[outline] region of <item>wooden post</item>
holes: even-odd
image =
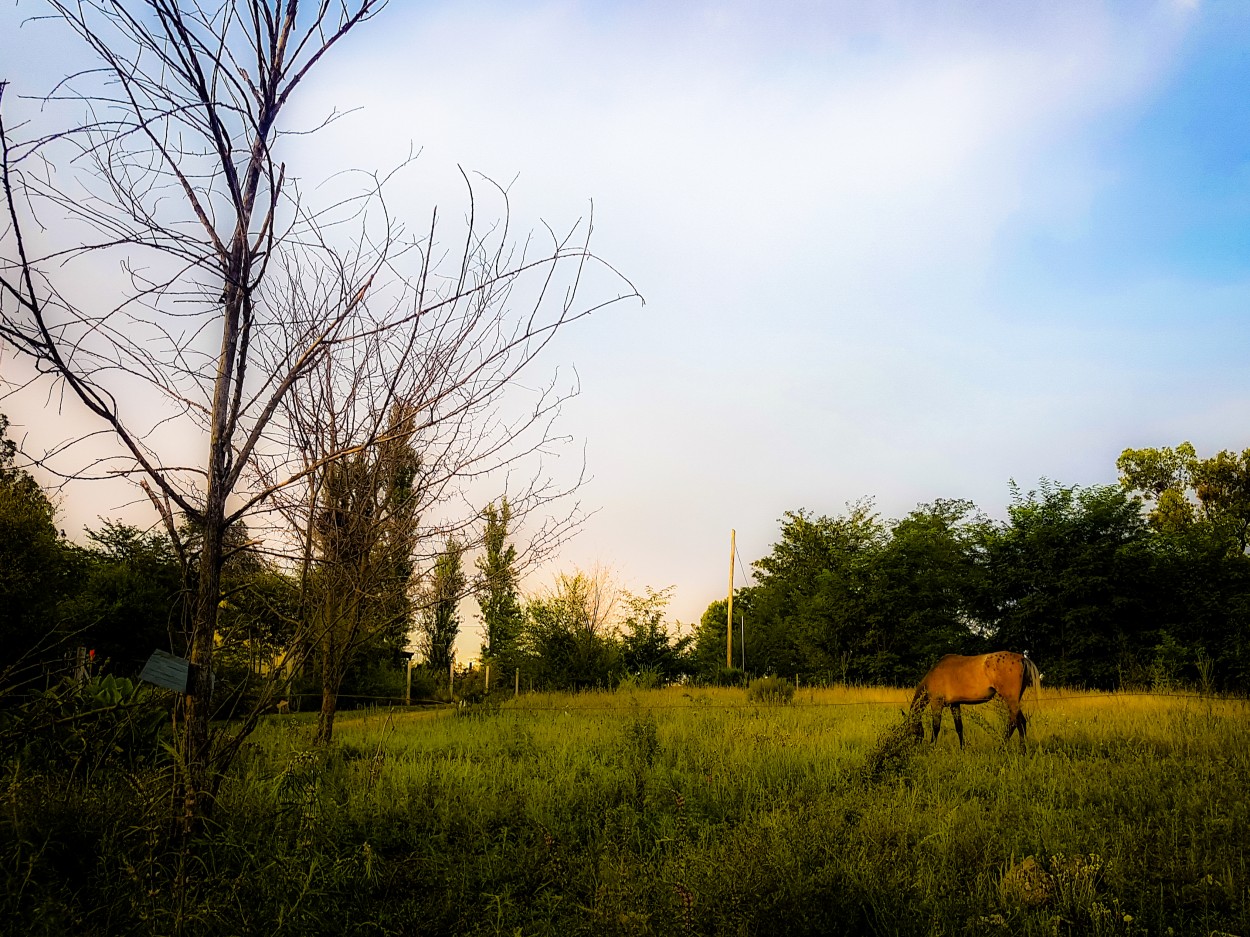
[[[406,676],[405,705],[411,705],[411,673],[413,664],[411,658],[407,661]]]
[[[519,666],[515,672],[515,679],[514,696],[519,697],[519,693],[520,671]]]
[[[734,563],[736,551],[736,530],[731,530],[731,551],[729,573],[728,609],[727,618],[728,623],[727,632],[727,649],[726,668],[731,670],[733,665],[732,656],[732,625],[734,570]]]
[[[454,654],[449,657],[449,694],[454,697]]]
[[[485,692],[489,695],[490,687],[490,664],[487,662],[485,672]]]

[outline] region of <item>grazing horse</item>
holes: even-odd
[[[924,738],[921,712],[927,703],[932,714],[933,738],[934,743],[939,733],[943,707],[950,706],[961,749],[964,743],[960,705],[965,704],[979,704],[1000,696],[1008,707],[1007,741],[1017,728],[1023,744],[1026,732],[1026,720],[1021,708],[1021,696],[1032,685],[1040,690],[1041,675],[1036,666],[1025,654],[1001,651],[977,656],[945,655],[918,684],[911,706],[917,738]]]

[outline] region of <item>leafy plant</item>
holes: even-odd
[[[0,716],[0,755],[12,756],[20,753],[50,767],[81,767],[91,771],[111,763],[132,768],[159,758],[169,710],[164,695],[127,678],[107,674],[84,680],[67,678],[45,690],[33,694],[25,704]]]
[[[784,678],[773,676],[765,676],[751,681],[747,691],[747,697],[749,701],[755,702],[781,704],[789,704],[793,699],[795,692],[794,684]]]

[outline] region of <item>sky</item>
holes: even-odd
[[[1250,321],[1250,6],[1211,3],[761,2],[431,2],[394,3],[323,63],[304,90],[298,115],[310,122],[334,109],[346,114],[319,134],[299,163],[303,179],[326,178],[342,167],[385,168],[420,150],[393,196],[414,219],[464,210],[457,166],[507,185],[517,225],[567,227],[594,208],[593,249],[631,280],[646,301],[614,307],[568,329],[543,365],[578,375],[581,392],[564,410],[559,429],[575,438],[569,471],[585,462],[591,478],[578,495],[593,516],[529,584],[538,589],[559,571],[604,566],[628,589],[675,587],[670,617],[689,624],[726,591],[731,528],[743,562],[737,584],[777,538],[782,513],[802,508],[831,515],[868,496],[887,519],[939,498],[968,498],[992,517],[1004,517],[1013,479],[1026,492],[1043,478],[1078,485],[1113,483],[1122,449],[1193,442],[1201,454],[1250,447],[1250,385],[1244,368]],[[39,74],[59,61],[31,28],[16,42],[11,0],[0,1],[0,78]],[[39,422],[31,409],[10,413],[16,428]],[[83,522],[111,508],[98,500]]]

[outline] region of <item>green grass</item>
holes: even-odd
[[[1051,692],[1028,698],[1030,745],[1002,746],[1003,715],[991,705],[964,709],[967,750],[960,752],[949,718],[936,746],[910,744],[899,730],[909,694],[899,690],[799,689],[790,705],[747,704],[743,690],[690,688],[572,696],[538,694],[459,713],[366,712],[341,714],[330,754],[312,750],[312,724],[301,717],[274,717],[258,731],[220,797],[214,840],[193,851],[182,906],[173,903],[176,851],[165,845],[133,783],[44,791],[30,778],[5,787],[6,827],[28,843],[24,859],[5,853],[11,919],[32,933],[44,919],[87,933],[446,934],[1160,934],[1249,934],[1250,712],[1245,701]],[[66,885],[66,851],[52,845],[71,833],[104,852],[101,860],[78,859],[77,884]]]

